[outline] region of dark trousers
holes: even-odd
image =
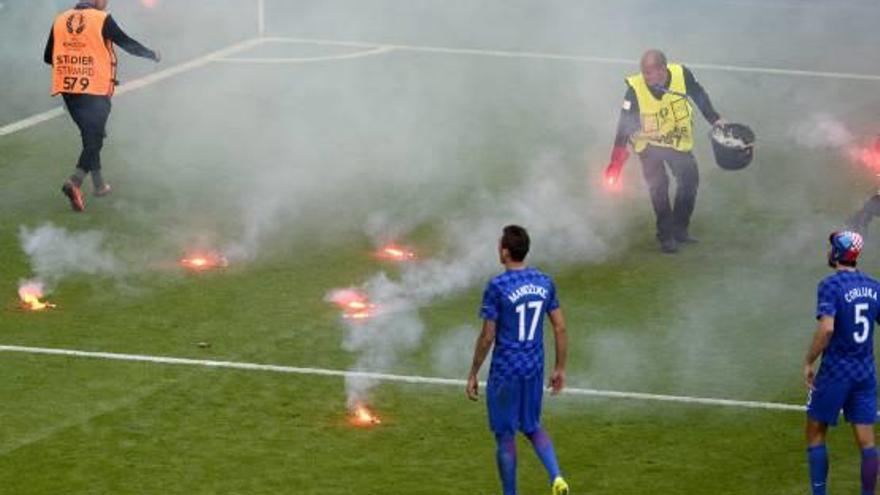
[[[878,193],[869,198],[864,204],[861,210],[860,210],[849,219],[848,223],[850,227],[864,235],[867,234],[868,226],[873,218],[880,215],[880,193]]]
[[[649,145],[639,156],[642,163],[643,174],[649,188],[652,203],[656,218],[657,235],[661,241],[676,238],[680,239],[687,236],[691,216],[694,209],[699,181],[699,174],[696,161],[692,153]],[[668,166],[676,180],[677,185],[674,200],[674,204],[670,205],[669,192],[669,177],[665,166]]]
[[[111,110],[111,97],[86,94],[65,94],[62,95],[66,106],[72,118],[80,130],[83,148],[76,167],[86,172],[101,171],[101,166],[100,154],[106,134],[106,126]]]

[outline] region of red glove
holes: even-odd
[[[612,152],[611,161],[606,168],[604,173],[606,186],[613,187],[618,185],[621,172],[626,161],[629,158],[630,154],[626,147],[622,146],[615,146]]]

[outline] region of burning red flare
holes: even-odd
[[[381,259],[393,261],[408,261],[416,259],[416,255],[414,251],[394,244],[390,244],[383,247],[376,252],[376,256]]]
[[[616,178],[612,176],[609,176],[606,180],[606,184],[610,187],[614,187],[616,182]]]
[[[363,427],[372,427],[381,424],[381,420],[375,413],[371,412],[367,406],[363,404],[357,404],[351,411],[350,421],[354,426]]]
[[[42,284],[33,282],[29,283],[26,283],[19,288],[18,292],[21,304],[24,309],[31,311],[41,311],[47,309],[55,308],[57,305],[47,302],[40,301],[44,294]]]
[[[851,150],[850,153],[853,158],[866,166],[876,173],[880,173],[880,150],[869,147]]]
[[[848,150],[848,152],[850,159],[867,167],[876,174],[880,175],[880,136],[877,136],[871,146],[859,147],[853,147]]]
[[[194,271],[202,271],[219,268],[224,268],[228,266],[228,260],[223,256],[217,253],[209,252],[203,253],[191,253],[178,261],[179,265],[187,269]]]
[[[619,176],[613,175],[605,175],[603,183],[607,191],[617,192],[622,190],[622,181]]]
[[[360,292],[354,289],[341,289],[332,292],[329,296],[328,300],[343,309],[343,317],[347,319],[360,320],[372,317],[376,311],[376,305],[370,302],[366,296]]]

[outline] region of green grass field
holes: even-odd
[[[828,148],[806,146],[795,131],[824,114],[845,121],[858,137],[876,134],[878,80],[694,69],[724,117],[752,125],[759,137],[758,157],[750,168],[733,174],[714,167],[707,138],[698,138],[701,186],[692,232],[703,241],[671,257],[657,250],[650,207],[636,158],[629,160],[623,193],[609,196],[598,184],[611,144],[624,78],[636,65],[401,49],[357,58],[291,63],[215,62],[116,98],[102,161],[115,193],[106,199],[87,197],[87,212],[74,215],[58,190],[78,154],[78,137],[67,115],[0,138],[0,344],[347,370],[365,362],[348,344],[362,327],[346,324],[325,297],[334,288],[360,286],[382,272],[405,288],[430,291],[448,276],[459,283],[434,291],[400,317],[389,315],[371,349],[389,356],[370,371],[463,380],[469,367],[482,285],[493,273],[494,241],[505,222],[521,222],[533,232],[533,262],[555,276],[570,334],[569,386],[581,388],[793,404],[805,401],[800,367],[814,324],[815,284],[824,274],[825,239],[876,187],[873,177]],[[384,422],[370,429],[347,423],[346,385],[339,377],[0,352],[0,493],[156,493],[437,494],[498,493],[493,439],[487,428],[484,402],[470,403],[461,387],[383,382],[371,390],[368,400]],[[574,494],[802,494],[807,488],[802,432],[803,412],[569,395],[545,399],[545,421]],[[36,229],[49,223],[72,233],[101,232],[105,241],[96,255],[115,260],[115,269],[94,273],[49,269],[54,310],[32,314],[19,309],[15,290],[38,269],[21,247],[21,228]],[[725,55],[723,47],[682,50],[684,62],[871,73],[848,60],[820,61],[778,43],[766,53]],[[482,36],[449,35],[449,46],[637,58],[643,43],[616,49],[553,38],[545,31],[493,46]],[[440,46],[444,27],[392,33],[385,40],[369,29],[314,31],[322,17],[313,12],[306,26],[280,35]],[[831,435],[831,487],[840,494],[858,489],[858,458],[845,425]],[[364,48],[274,41],[234,55],[242,59],[331,57],[358,52]],[[180,269],[174,261],[197,245],[235,253],[227,269],[195,274]],[[526,442],[519,443],[521,493],[548,493],[543,471]],[[391,238],[416,248],[422,259],[401,267],[372,257],[378,239]],[[687,41],[649,35],[677,58]],[[870,237],[861,265],[871,273],[880,261]],[[24,116],[18,99],[2,116],[4,124]],[[755,35],[755,44],[774,37],[767,29]],[[614,32],[614,23],[596,28],[605,37]],[[33,113],[48,108],[45,100],[34,100]]]

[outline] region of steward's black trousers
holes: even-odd
[[[880,216],[880,191],[878,193],[870,197],[864,204],[862,208],[848,220],[848,226],[862,234],[863,236],[867,234],[868,226],[874,217]]]
[[[668,148],[648,145],[639,155],[642,163],[643,174],[649,188],[653,208],[656,216],[657,236],[661,241],[672,239],[680,240],[687,237],[690,219],[694,209],[699,181],[699,174],[696,160],[691,152],[683,152]],[[674,204],[670,205],[669,192],[669,178],[666,168],[667,164],[677,182]]]
[[[97,171],[101,170],[100,154],[106,134],[106,126],[111,110],[111,100],[109,96],[102,96],[87,94],[70,94],[64,93],[63,98],[69,113],[80,130],[82,141],[82,151],[76,167],[86,172]]]

